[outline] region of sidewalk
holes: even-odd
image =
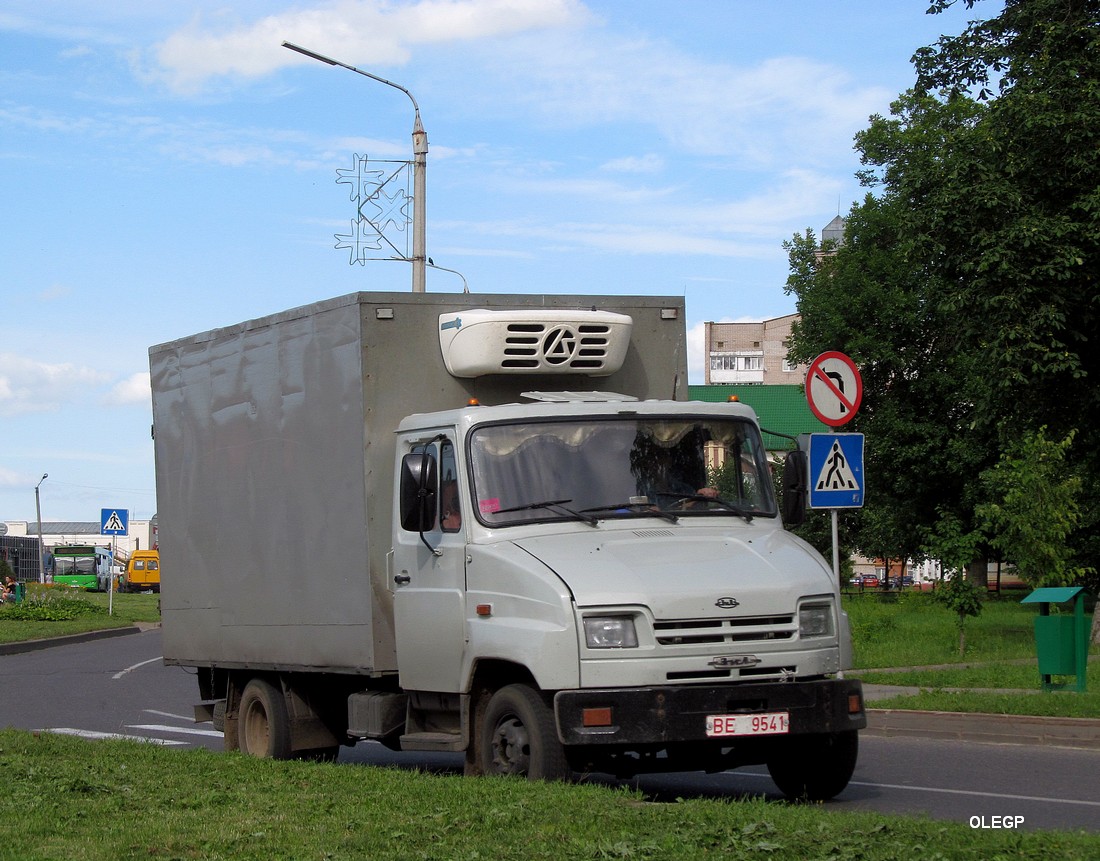
[[[906,737],[1006,744],[1051,746],[1100,750],[1100,719],[918,711],[873,708],[876,701],[920,693],[920,687],[864,684],[863,689],[869,724],[863,734],[876,737]],[[1006,692],[1022,695],[1044,695],[1040,690],[1015,690]]]

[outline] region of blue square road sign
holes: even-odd
[[[101,510],[101,535],[110,535],[123,536],[128,535],[128,510],[124,509],[115,509],[105,508]]]
[[[809,457],[809,508],[859,508],[863,506],[865,483],[863,456],[865,435],[856,433],[839,433],[835,434],[810,434]]]

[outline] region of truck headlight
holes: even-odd
[[[833,636],[833,610],[831,605],[809,605],[799,608],[799,639]]]
[[[583,624],[587,646],[592,649],[631,648],[638,648],[638,639],[633,618],[629,616],[609,616],[607,617],[588,617],[583,619]]]

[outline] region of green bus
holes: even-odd
[[[109,548],[91,545],[60,545],[53,548],[54,566],[53,583],[92,590],[106,591],[109,587],[112,556]]]

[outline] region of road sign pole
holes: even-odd
[[[109,616],[113,616],[114,575],[113,572],[114,562],[117,551],[117,536],[112,535],[112,552],[110,564],[108,566],[108,584],[109,606]]]
[[[834,508],[831,511],[831,523],[832,553],[833,571],[838,583],[840,582],[840,568],[839,551],[838,528],[838,510]]]

